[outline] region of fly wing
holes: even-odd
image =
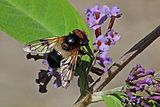
[[[64,40],[65,36],[61,36],[63,37],[55,37],[43,39],[33,41],[25,45],[23,49],[25,52],[37,54],[42,54],[51,52],[56,44],[58,43],[62,43]]]
[[[77,50],[73,50],[75,51],[67,58],[65,58],[61,61],[60,68],[61,79],[62,87],[68,87],[70,82],[72,79],[74,75],[76,68],[77,61],[78,55],[78,51]]]

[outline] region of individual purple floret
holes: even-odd
[[[149,87],[153,82],[153,81],[151,77],[147,77],[144,79],[144,83],[148,85]]]
[[[154,75],[155,71],[153,69],[149,69],[151,70],[148,70],[143,73],[141,73],[137,74],[137,78],[138,77],[141,78],[139,77],[144,77],[148,75]]]
[[[153,82],[152,83],[152,78],[148,77],[144,78],[146,79],[141,79],[134,82],[131,82],[138,87],[140,87],[144,85],[148,85],[148,86],[152,84]]]
[[[96,47],[96,50],[103,51],[103,52],[107,52],[109,50],[109,46],[105,43],[107,43],[107,37],[104,35],[100,35],[97,39],[96,37],[96,42],[92,44]]]
[[[99,5],[97,5],[95,6],[94,7],[90,9],[86,9],[87,21],[89,25],[90,28],[95,30],[102,26],[102,25],[107,18],[107,16],[109,13],[108,9],[109,11],[109,7],[108,6],[104,6],[101,8],[100,9]]]
[[[103,67],[105,72],[108,70],[107,66],[105,65],[109,64],[108,65],[112,63],[112,59],[108,56],[108,52],[106,51],[105,51],[101,53],[97,56],[96,60],[97,58],[97,63]]]
[[[112,29],[110,29],[106,34],[108,41],[108,43],[106,44],[111,45],[115,45],[115,44],[119,39],[120,41],[120,35]]]
[[[111,18],[113,16],[117,18],[120,18],[122,14],[121,15],[120,8],[116,7],[118,6],[114,6],[110,9],[112,10],[109,10],[109,12],[108,16]]]

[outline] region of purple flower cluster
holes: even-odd
[[[139,64],[136,65],[136,66],[132,68],[131,72],[130,72],[128,77],[126,81],[127,86],[125,90],[124,90],[127,95],[128,98],[125,98],[123,102],[125,103],[125,106],[137,106],[150,107],[150,104],[148,102],[149,100],[153,100],[157,102],[159,102],[160,100],[160,81],[158,81],[154,78],[158,76],[155,76],[155,71],[152,69],[146,70]],[[141,96],[136,93],[140,93],[141,92],[145,92],[149,94],[150,95]],[[152,87],[155,90],[151,90]],[[160,76],[159,77],[160,79]]]
[[[111,17],[119,18],[121,15],[120,10],[117,6],[113,6],[111,9],[106,5],[104,5],[101,9],[99,5],[95,5],[94,7],[90,9],[86,9],[87,21],[89,25],[90,28],[94,30],[95,30],[101,27],[108,17],[113,18]]]
[[[108,69],[107,65],[112,63],[112,59],[110,58],[108,54],[109,48],[111,45],[115,45],[116,42],[120,39],[120,35],[112,29],[114,22],[116,18],[120,18],[121,14],[120,10],[117,6],[113,6],[111,9],[106,5],[104,5],[101,9],[99,5],[97,5],[92,8],[88,9],[86,9],[87,21],[91,29],[95,30],[96,40],[93,44],[95,47],[95,51],[99,53],[98,54],[96,58],[97,59],[97,63],[101,66],[102,66],[104,71],[107,71]],[[110,22],[108,26],[107,31],[104,35],[103,33],[102,35],[101,28],[104,23],[108,18],[110,18]]]

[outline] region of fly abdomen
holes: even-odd
[[[58,51],[54,50],[53,51],[49,53],[47,59],[48,63],[51,68],[59,68],[60,67],[60,63],[63,58],[62,56]]]

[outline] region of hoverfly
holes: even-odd
[[[22,49],[25,51],[29,53],[40,54],[47,54],[47,60],[49,64],[50,67],[55,68],[60,68],[61,80],[62,87],[67,87],[72,79],[75,72],[77,63],[78,57],[82,51],[80,47],[85,46],[87,50],[86,54],[87,53],[91,59],[93,55],[88,43],[89,43],[89,41],[85,32],[81,30],[77,29],[74,30],[66,36],[55,37],[43,39],[33,41],[25,45],[26,46]]]

